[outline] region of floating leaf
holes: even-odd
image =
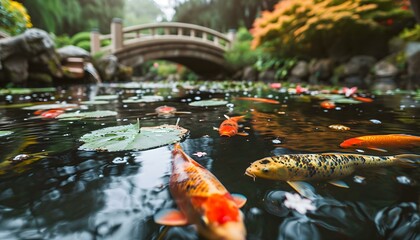
[[[197,101],[189,103],[190,106],[206,107],[209,106],[222,106],[228,104],[228,102],[224,100],[212,99],[210,100],[205,100]]]
[[[353,99],[347,98],[340,98],[342,99],[338,99],[334,100],[335,103],[346,104],[358,104],[362,102]]]
[[[83,112],[63,113],[56,117],[58,119],[68,120],[72,120],[86,118],[98,118],[112,116],[116,116],[117,114],[118,113],[114,111],[105,110],[101,111],[97,111]]]
[[[154,95],[152,96],[143,96],[142,98],[138,99],[131,99],[123,100],[123,103],[133,103],[150,102],[155,102],[162,101],[165,99],[161,96]]]
[[[10,88],[8,89],[0,89],[0,95],[11,94],[26,94],[42,92],[53,92],[57,90],[54,88]]]
[[[62,103],[60,104],[44,104],[36,105],[28,107],[25,107],[22,109],[27,110],[39,110],[56,109],[71,108],[75,108],[79,106],[76,104],[70,104]]]
[[[122,126],[110,127],[93,131],[90,133],[83,135],[79,140],[85,142],[82,146],[79,147],[79,150],[86,150],[107,151],[114,152],[112,151],[135,150],[144,150],[158,147],[170,144],[181,140],[188,132],[188,130],[175,125],[164,125],[153,127],[145,127],[139,128],[139,123]]]
[[[339,99],[345,99],[345,96],[344,95],[334,94],[318,94],[314,96],[315,98],[320,99],[327,99],[335,101]]]
[[[0,137],[11,135],[13,132],[14,131],[0,131]]]
[[[100,96],[96,96],[95,95],[94,100],[114,100],[118,99],[118,95],[98,95]]]
[[[96,101],[81,101],[80,104],[91,105],[96,105],[109,104],[109,102],[107,101],[102,100],[98,100]]]

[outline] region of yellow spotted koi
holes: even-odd
[[[268,157],[253,162],[246,170],[245,174],[255,179],[257,177],[274,180],[286,181],[299,192],[300,190],[297,181],[316,180],[328,180],[334,185],[342,187],[349,187],[343,182],[336,180],[351,175],[357,168],[380,167],[399,165],[412,166],[420,162],[411,159],[420,159],[420,155],[408,154],[404,154],[392,156],[374,156],[355,154],[333,153],[324,153],[322,154],[293,154]]]
[[[159,224],[173,226],[192,224],[196,225],[199,234],[207,239],[234,240],[245,240],[246,236],[246,231],[243,219],[243,215],[239,209],[245,204],[246,199],[243,195],[230,194],[218,179],[214,175],[191,158],[182,150],[179,144],[176,144],[173,153],[172,172],[169,185],[170,191],[179,209],[165,209],[156,214],[154,217],[155,222]]]

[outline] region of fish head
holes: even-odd
[[[224,122],[223,122],[219,128],[219,135],[222,136],[231,137],[237,134],[238,129],[238,125],[236,122],[227,120]]]
[[[200,199],[192,199],[193,205],[201,205],[203,209],[201,219],[197,225],[199,234],[204,236],[207,239],[239,240],[245,240],[246,234],[245,226],[243,220],[243,215],[238,206],[229,193],[225,194],[214,194],[208,197],[200,204]]]
[[[352,139],[348,139],[344,141],[340,144],[340,147],[345,148],[350,148],[355,147],[362,146],[363,142],[363,141],[357,138],[350,138]]]
[[[277,160],[272,157],[268,157],[261,159],[254,162],[247,168],[245,174],[255,179],[257,177],[268,179],[277,180],[282,180],[287,181],[289,178],[289,171],[287,165],[285,164],[281,161]]]

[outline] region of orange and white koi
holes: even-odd
[[[60,115],[65,112],[66,108],[57,108],[59,109],[42,110],[38,110],[34,112],[35,115],[39,115],[42,118],[55,118],[59,116]]]
[[[345,148],[362,148],[375,150],[382,151],[386,151],[386,149],[404,148],[419,147],[420,145],[420,137],[411,135],[399,134],[388,134],[386,135],[370,135],[357,137],[348,139],[344,141],[340,144],[340,147]]]
[[[169,106],[165,105],[164,105],[156,108],[154,113],[148,113],[145,115],[156,115],[162,117],[171,117],[175,115],[176,114],[191,114],[191,112],[184,112],[176,111],[178,110],[174,107]]]
[[[189,224],[193,224],[197,227],[198,233],[207,239],[234,240],[245,240],[246,236],[246,231],[243,219],[243,215],[239,209],[245,204],[246,198],[241,195],[230,194],[218,179],[213,174],[187,155],[177,142],[172,153],[173,158],[172,165],[172,171],[169,184],[170,191],[179,209],[162,210],[154,216],[155,222],[162,225],[177,226]]]
[[[237,135],[243,136],[247,136],[249,134],[244,132],[239,133],[238,130],[239,126],[238,125],[238,121],[243,119],[245,116],[228,117],[227,115],[224,115],[227,119],[223,121],[219,127],[220,128],[214,128],[214,129],[219,131],[219,135],[222,136],[231,137]]]

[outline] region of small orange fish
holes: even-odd
[[[243,119],[245,117],[243,116],[229,117],[225,115],[224,115],[227,119],[222,122],[219,128],[216,128],[214,129],[219,131],[219,135],[222,136],[231,137],[237,135],[244,136],[248,136],[248,133],[242,132],[243,133],[238,133],[238,121]]]
[[[162,225],[177,226],[189,224],[193,224],[197,226],[198,233],[207,239],[240,240],[245,240],[246,236],[246,231],[243,219],[243,215],[239,209],[245,204],[246,198],[241,195],[230,194],[222,184],[212,173],[188,156],[177,142],[172,153],[173,158],[172,165],[172,171],[169,184],[170,191],[179,209],[168,209],[158,212],[154,217],[155,222]]]
[[[371,98],[356,96],[352,96],[353,98],[354,99],[358,101],[365,102],[363,103],[368,103],[373,102],[373,99]]]
[[[38,110],[34,112],[35,115],[39,115],[43,118],[55,118],[65,112],[65,108],[57,108],[59,109],[42,110]]]
[[[243,100],[259,102],[265,103],[276,104],[280,104],[280,102],[276,100],[263,98],[244,97],[237,97],[234,99],[239,100]]]
[[[404,148],[415,147],[420,147],[420,137],[411,135],[397,134],[389,134],[387,135],[370,135],[352,138],[346,140],[341,143],[339,147],[346,148],[363,148],[375,150],[380,151],[386,151],[386,149]]]
[[[145,115],[156,115],[162,117],[171,117],[175,115],[176,114],[191,114],[191,112],[180,112],[174,107],[164,105],[156,108],[154,113],[148,113]]]
[[[334,102],[327,100],[326,101],[322,101],[320,104],[321,107],[325,109],[334,109],[336,106]]]

